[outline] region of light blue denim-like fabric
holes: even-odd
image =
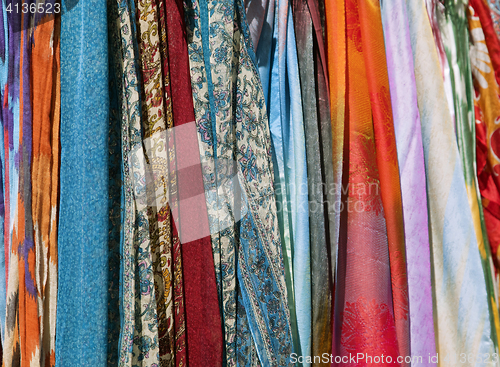
[[[291,311],[291,318],[295,352],[299,355],[311,355],[311,293],[308,188],[303,112],[296,46],[291,6],[287,0],[277,0],[261,3],[267,7],[263,24],[260,28],[260,36],[256,53],[256,57],[265,94],[273,147],[273,156],[278,213]]]
[[[76,4],[63,1],[63,10],[68,9],[61,17],[61,130],[60,208],[58,242],[58,291],[56,333],[56,366],[107,366],[108,302],[108,167],[109,163],[108,142],[109,117],[107,19],[106,1],[80,0]]]

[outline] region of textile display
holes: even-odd
[[[494,0],[5,0],[0,2],[0,246],[0,358],[3,367],[182,367],[469,366],[500,366],[500,1]]]

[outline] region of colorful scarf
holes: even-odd
[[[324,45],[317,1],[295,1],[292,5],[297,44],[297,49],[306,142],[307,174],[308,181],[311,266],[311,289],[312,301],[311,318],[312,336],[310,352],[315,356],[321,356],[325,353],[330,354],[331,350],[331,283],[329,275],[330,267],[329,259],[328,222],[329,216],[325,209],[335,209],[325,200],[333,179],[332,170],[330,117],[327,86],[325,78],[326,65],[324,55]],[[303,351],[302,355],[309,355]],[[329,185],[324,185],[324,180]]]
[[[110,212],[109,203],[110,194],[109,183],[110,178],[109,127],[108,56],[106,4],[102,2],[82,0],[72,7],[61,20],[61,131],[60,208],[58,238],[58,287],[56,337],[56,365],[94,366],[107,364],[108,312],[108,292]],[[66,1],[62,7],[66,11]]]
[[[411,349],[412,360],[418,360],[422,356],[434,356],[436,351],[434,333],[429,239],[424,159],[420,118],[417,101],[412,51],[405,0],[396,0],[391,2],[382,2],[381,6],[390,90],[399,167],[400,172],[408,275],[408,290],[410,306],[409,313]],[[423,365],[432,365],[428,358],[423,358]]]
[[[273,146],[273,155],[279,219],[283,249],[285,256],[287,286],[289,293],[289,303],[294,306],[291,310],[294,345],[299,355],[311,355],[311,300],[308,189],[312,187],[308,185],[304,120],[295,36],[291,7],[287,0],[267,3],[266,31],[262,33],[256,53],[268,109],[269,123]]]
[[[334,355],[347,356],[359,353],[374,356],[383,354],[394,361],[400,356],[409,356],[409,342],[408,307],[404,235],[402,231],[402,212],[397,159],[389,91],[389,83],[385,67],[379,67],[386,64],[379,2],[347,0],[345,4],[347,47],[347,81],[346,97],[348,105],[348,153],[344,158],[344,164],[349,167],[349,179],[344,199],[345,206],[341,221],[341,239],[339,245],[337,279],[336,332],[340,334],[334,349]],[[377,274],[376,279],[367,279],[363,275],[367,273]],[[371,329],[378,330],[376,334],[369,333]]]
[[[406,0],[414,62],[418,104],[421,119],[426,175],[429,219],[432,224],[430,228],[430,239],[432,255],[433,295],[435,308],[436,346],[441,366],[455,366],[461,353],[476,355],[480,353],[495,353],[494,343],[491,337],[491,330],[489,306],[486,283],[481,263],[481,258],[468,199],[463,170],[451,117],[447,110],[441,107],[447,103],[440,68],[438,54],[434,43],[431,26],[423,3]],[[446,360],[442,356],[449,356]]]
[[[491,17],[494,23],[494,28],[498,37],[500,37],[500,0],[489,0],[489,5]]]
[[[326,37],[331,116],[332,156],[332,180],[327,187],[329,194],[328,201],[333,204],[329,209],[330,225],[330,249],[331,271],[336,291],[338,287],[337,285],[339,272],[338,265],[338,251],[341,239],[345,246],[346,224],[344,206],[345,197],[343,189],[348,186],[348,160],[343,161],[343,157],[348,157],[349,143],[348,127],[346,123],[348,114],[346,97],[347,81],[347,47],[345,1],[325,0]],[[332,316],[333,320],[339,320],[341,310],[343,306],[342,292],[332,294]],[[332,334],[332,354],[338,353],[341,333],[341,324],[337,322],[332,322],[333,327]],[[344,221],[340,221],[342,214]]]
[[[187,203],[183,201],[178,210],[178,227],[182,232],[182,246],[178,248],[182,253],[185,318],[185,334],[183,334],[184,323],[181,312],[176,312],[174,321],[176,329],[176,366],[182,367],[187,363],[193,366],[203,365],[209,359],[213,366],[222,366],[223,339],[212,252],[205,200],[203,196],[202,199]],[[189,58],[182,0],[166,0],[165,5],[168,10],[166,18],[169,54],[169,71],[171,79],[173,121],[175,127],[185,128],[190,125],[190,134],[178,141],[183,134],[175,133],[176,149],[188,152],[188,154],[176,154],[178,190],[178,198],[188,198],[194,192],[198,194],[203,193],[203,181],[198,150],[198,139],[196,131],[189,66]],[[189,232],[200,233],[205,237],[197,239],[185,238],[184,234]],[[188,346],[191,346],[185,363],[185,354]],[[183,285],[176,276],[175,281],[179,283],[176,289]],[[195,168],[179,169],[193,164]],[[180,303],[176,309],[183,309]]]
[[[474,101],[476,113],[475,118],[477,153],[477,172],[480,190],[484,207],[484,217],[494,262],[498,271],[500,263],[498,249],[500,242],[500,180],[495,172],[500,172],[500,163],[499,138],[500,130],[496,123],[500,118],[500,91],[495,78],[494,70],[480,19],[473,6],[468,9],[468,18],[471,37],[470,58],[475,90]]]
[[[225,356],[227,365],[254,365],[275,366],[289,364],[292,350],[290,319],[273,184],[271,146],[263,95],[247,28],[243,3],[239,1],[185,1],[188,37],[193,98],[202,162],[214,257],[225,336]],[[227,175],[239,177],[246,202],[234,201],[231,196],[219,194],[219,187],[226,179]],[[237,224],[232,207],[245,204],[248,210]],[[236,162],[236,167],[230,164],[231,160]]]
[[[36,276],[38,299],[38,316],[40,320],[40,347],[44,353],[40,356],[40,364],[47,367],[55,365],[55,346],[57,291],[57,223],[59,202],[59,152],[60,92],[60,73],[59,46],[60,22],[59,16],[48,15],[40,19],[34,30],[32,52],[32,61],[33,127],[32,198],[32,212],[35,248],[37,253]]]
[[[472,77],[469,56],[469,41],[466,14],[466,4],[461,0],[449,0],[445,2],[446,10],[444,16],[440,18],[440,29],[449,64],[455,110],[455,126],[459,150],[464,171],[464,177],[472,215],[477,242],[481,256],[483,270],[487,288],[490,311],[491,337],[497,349],[498,347],[497,334],[500,330],[496,330],[495,321],[498,317],[498,309],[495,301],[492,274],[490,248],[484,222],[483,211],[479,196],[475,165],[476,161],[475,136],[475,126]]]

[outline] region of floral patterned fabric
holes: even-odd
[[[243,354],[236,351],[251,350],[255,346],[261,364],[268,366],[288,365],[292,350],[289,311],[274,196],[270,138],[262,89],[257,72],[245,19],[244,7],[242,1],[202,1],[185,1],[186,16],[188,20],[188,36],[193,97],[204,177],[220,303],[222,311],[225,340],[225,358],[228,366],[256,364],[250,358],[254,352]],[[228,175],[238,175],[247,199],[248,211],[239,224],[235,224],[229,196],[218,196],[216,188]],[[236,168],[230,164],[222,165],[226,161],[236,161]],[[237,326],[248,322],[248,328]],[[241,304],[236,305],[241,295]],[[207,192],[208,187],[216,190]]]

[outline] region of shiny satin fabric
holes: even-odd
[[[372,110],[377,162],[380,178],[380,190],[387,230],[393,304],[398,347],[400,356],[406,357],[410,355],[410,342],[408,314],[409,310],[405,239],[403,224],[403,214],[399,171],[392,110],[389,89],[389,82],[387,69],[383,66],[387,65],[384,44],[380,5],[379,0],[371,0],[358,2],[361,27],[363,54],[365,61]],[[406,361],[403,365],[409,365]]]
[[[390,2],[385,1],[381,3],[383,25],[392,108],[401,184],[408,276],[409,311],[411,354],[415,361],[421,356],[436,355],[433,317],[430,253],[428,230],[427,200],[423,149],[420,116],[418,108],[413,59],[405,0],[395,0]],[[423,357],[423,363],[418,365],[436,365]]]
[[[344,358],[361,353],[368,360],[360,363],[374,363],[368,359],[382,355],[394,362],[400,354],[393,304],[393,294],[391,283],[391,261],[387,227],[385,218],[387,194],[387,182],[380,182],[379,161],[385,154],[393,154],[392,161],[385,162],[393,169],[396,160],[395,142],[393,152],[386,150],[379,155],[380,144],[384,144],[386,149],[390,147],[389,141],[379,138],[380,131],[391,125],[384,122],[385,127],[379,125],[390,109],[389,95],[379,90],[382,75],[374,74],[373,65],[366,62],[368,57],[384,66],[386,60],[380,60],[377,48],[383,48],[380,19],[371,26],[379,27],[378,34],[367,35],[373,16],[373,9],[367,9],[375,4],[363,4],[355,0],[347,0],[345,4],[345,22],[347,50],[346,66],[347,70],[346,88],[347,116],[346,122],[347,146],[344,162],[350,168],[344,201],[345,205],[341,220],[341,238],[339,244],[335,312],[335,338],[333,354]],[[358,365],[351,360],[347,363],[335,364],[353,366]],[[394,300],[399,301],[401,293],[394,296]],[[368,42],[373,42],[372,48],[366,46]],[[366,278],[366,274],[377,274]],[[378,330],[374,334],[368,330]]]
[[[491,9],[488,4],[488,0],[471,0],[469,3],[475,10],[480,19],[487,47],[490,51],[491,55],[490,59],[493,66],[497,82],[500,84],[500,44],[499,35],[496,34],[492,17],[494,8],[492,5]]]
[[[495,353],[494,342],[491,337],[490,315],[487,288],[471,212],[468,201],[463,169],[451,118],[447,110],[441,107],[447,103],[438,58],[428,17],[423,2],[406,0],[414,62],[418,103],[421,119],[427,186],[429,219],[431,223],[430,232],[432,274],[435,315],[436,349],[440,356],[449,356],[448,360],[440,357],[440,366],[455,366],[461,352],[477,356],[481,353]]]
[[[332,180],[328,189],[330,195],[328,199],[333,206],[333,210],[329,209],[330,227],[330,251],[331,271],[333,279],[335,292],[332,296],[332,319],[338,319],[343,305],[343,289],[339,289],[338,285],[339,273],[341,281],[343,277],[344,266],[338,267],[339,245],[342,239],[345,250],[346,223],[344,219],[342,229],[340,220],[341,214],[346,215],[344,209],[345,199],[342,195],[342,188],[348,184],[348,173],[349,157],[347,153],[349,146],[349,136],[346,124],[347,105],[346,100],[347,67],[347,51],[345,5],[345,1],[325,0],[326,46],[330,100],[332,148]],[[332,354],[336,354],[339,350],[341,326],[339,322],[332,322]]]
[[[498,138],[500,131],[496,123],[500,117],[500,91],[495,79],[494,69],[490,58],[485,36],[480,18],[471,3],[467,13],[471,39],[470,55],[472,74],[474,82],[475,96],[474,94],[477,165],[478,185],[481,195],[484,208],[484,217],[494,262],[498,272],[499,263],[498,258],[498,247],[500,243],[500,181],[494,172],[500,168],[500,162],[497,156]],[[498,287],[493,301],[498,305]],[[498,319],[494,320],[498,324]]]
[[[458,145],[464,172],[464,177],[476,236],[481,258],[487,288],[490,311],[491,337],[497,350],[498,346],[497,334],[500,330],[496,330],[495,319],[498,325],[498,308],[496,303],[491,264],[491,253],[487,234],[484,222],[483,209],[480,201],[476,173],[475,121],[474,112],[472,76],[469,55],[469,36],[466,14],[466,3],[461,0],[449,0],[445,2],[446,10],[444,16],[440,18],[440,30],[449,65],[455,111],[455,126]]]

